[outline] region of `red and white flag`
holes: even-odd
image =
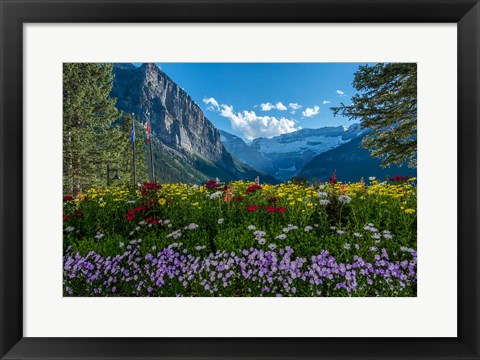
[[[150,140],[151,132],[149,124],[149,122],[147,122],[145,123],[146,137],[146,144],[150,144]]]

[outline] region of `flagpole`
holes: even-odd
[[[136,186],[136,153],[135,136],[134,113],[132,113],[132,140],[133,158],[133,181],[134,189]]]
[[[151,180],[152,182],[156,182],[155,176],[154,174],[154,170],[153,151],[152,130],[151,125],[150,118],[148,119],[149,125],[149,135],[148,133],[149,138],[150,152],[151,170]]]

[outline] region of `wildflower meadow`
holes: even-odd
[[[239,181],[226,184],[214,179],[202,185],[145,183],[134,189],[123,187],[93,187],[75,197],[65,196],[63,200],[64,264],[64,296],[195,296],[199,297],[318,296],[417,296],[416,214],[417,192],[415,179],[398,176],[382,181],[372,178],[354,183],[340,183],[333,177],[325,183],[291,182],[273,185]]]

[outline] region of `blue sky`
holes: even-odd
[[[248,140],[263,136],[271,137],[305,128],[315,128],[327,126],[350,125],[354,122],[338,116],[334,118],[329,106],[335,106],[341,103],[350,104],[355,91],[352,84],[354,74],[360,64],[355,63],[176,63],[157,63],[160,68],[191,96],[194,101],[200,106],[209,120],[217,127]]]

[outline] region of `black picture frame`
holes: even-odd
[[[479,219],[480,91],[480,5],[478,0],[261,0],[138,0],[111,1],[79,0],[69,1],[47,0],[0,0],[1,27],[0,98],[0,275],[0,358],[5,359],[123,359],[127,358],[158,359],[325,359],[329,358],[348,359],[364,358],[393,359],[479,359],[480,350],[480,272]],[[453,338],[165,338],[27,338],[23,336],[23,169],[23,23],[139,23],[144,22],[230,22],[365,23],[458,23],[458,284],[458,338]]]

